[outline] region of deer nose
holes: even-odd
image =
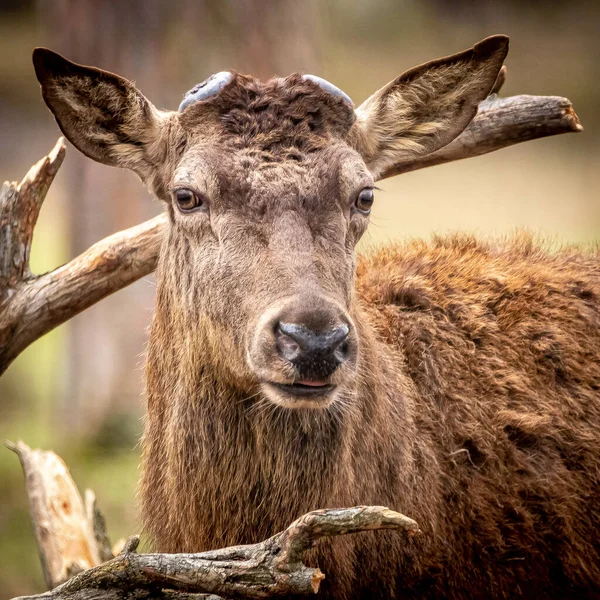
[[[348,358],[349,346],[347,340],[349,333],[349,327],[345,323],[325,331],[315,331],[304,325],[295,323],[279,322],[276,327],[276,342],[279,355],[296,366],[301,376],[305,373],[318,373],[323,377],[329,377],[338,366]]]

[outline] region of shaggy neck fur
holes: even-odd
[[[399,490],[398,472],[402,461],[412,462],[409,440],[414,438],[413,408],[405,379],[393,363],[393,351],[380,349],[366,315],[353,310],[355,322],[360,324],[361,363],[356,388],[325,410],[291,410],[279,408],[261,397],[256,386],[244,388],[231,379],[230,372],[209,360],[213,350],[201,332],[190,344],[190,331],[182,331],[181,317],[168,309],[159,288],[159,309],[154,319],[148,357],[148,418],[145,457],[153,462],[145,472],[144,487],[148,493],[144,513],[161,551],[195,551],[226,545],[257,542],[286,527],[295,518],[318,507],[350,506],[396,500],[390,497],[390,489]],[[372,480],[364,481],[365,470],[373,472]],[[381,464],[373,466],[372,456],[378,456]],[[357,447],[368,449],[368,456],[357,451]],[[402,431],[401,435],[389,436],[390,431]],[[388,398],[384,404],[375,398]],[[157,501],[157,493],[165,496]]]

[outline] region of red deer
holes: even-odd
[[[506,36],[492,36],[463,52],[410,69],[355,108],[343,92],[319,78],[297,74],[264,82],[232,72],[219,73],[190,91],[178,111],[158,111],[130,82],[114,74],[73,63],[46,49],[35,50],[34,62],[45,100],[66,136],[84,154],[102,163],[133,169],[164,204],[170,220],[157,271],[157,300],[147,356],[147,416],[143,445],[142,516],[156,551],[196,551],[263,540],[311,509],[367,504],[386,505],[415,519],[424,533],[408,541],[393,532],[357,534],[319,544],[308,558],[328,574],[321,591],[327,598],[600,598],[600,268],[597,253],[574,249],[551,250],[528,236],[493,243],[459,235],[394,245],[357,258],[354,248],[368,226],[376,181],[396,172],[401,165],[445,146],[463,131],[493,87],[509,48]]]

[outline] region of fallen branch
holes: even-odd
[[[65,148],[61,138],[51,153],[34,166],[19,185],[6,183],[0,192],[0,375],[4,372],[15,357],[36,339],[108,295],[126,286],[154,270],[166,222],[165,214],[104,239],[64,266],[41,276],[33,276],[29,270],[29,251],[35,223],[46,193],[65,155]],[[503,98],[493,95],[480,104],[478,113],[466,130],[455,140],[435,153],[383,173],[383,178],[410,171],[481,155],[525,141],[565,133],[582,131],[581,126],[569,100],[552,96],[516,96]],[[494,87],[496,93],[502,85],[507,72],[503,68]]]
[[[33,524],[45,581],[48,588],[52,588],[66,581],[75,574],[100,564],[113,557],[105,528],[104,519],[96,505],[94,494],[88,490],[84,502],[65,464],[59,456],[50,451],[33,450],[21,441],[16,444],[7,442],[7,447],[18,455],[24,472],[31,519]]]
[[[194,554],[135,554],[139,538],[132,538],[120,555],[106,563],[77,575],[56,589],[36,596],[22,597],[18,600],[114,600],[126,598],[156,598],[165,593],[212,594],[227,597],[256,599],[279,596],[316,594],[325,575],[317,568],[308,567],[302,563],[302,554],[320,538],[354,533],[368,530],[393,529],[412,535],[418,532],[417,524],[407,517],[383,507],[363,507],[343,509],[329,509],[310,512],[294,522],[284,531],[258,544],[234,547]]]
[[[258,544],[239,546],[193,554],[136,554],[139,537],[130,538],[119,555],[112,558],[102,519],[98,519],[89,501],[86,509],[77,489],[63,461],[53,452],[33,450],[22,442],[7,445],[18,454],[25,472],[28,497],[46,582],[50,588],[76,572],[74,576],[51,591],[18,600],[114,600],[156,598],[203,599],[222,597],[249,598],[315,594],[325,576],[318,568],[307,567],[302,561],[303,555],[320,538],[371,530],[388,529],[397,530],[411,536],[419,531],[416,521],[384,507],[371,506],[313,511],[299,518],[284,531]],[[107,552],[110,560],[102,562],[102,551]],[[85,495],[94,503],[93,495],[89,492]]]

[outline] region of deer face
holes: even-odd
[[[84,153],[102,163],[132,168],[166,205],[171,224],[162,252],[159,279],[159,309],[184,315],[185,331],[174,332],[170,344],[198,345],[202,359],[227,372],[227,377],[239,383],[255,385],[271,402],[289,408],[323,408],[352,390],[360,362],[360,344],[353,316],[353,282],[356,244],[367,228],[375,181],[394,172],[399,166],[439,149],[460,134],[476,113],[478,103],[489,94],[507,52],[507,38],[495,35],[465,52],[414,68],[382,88],[355,110],[349,98],[330,84],[312,76],[294,75],[264,83],[244,76],[223,72],[189,93],[177,112],[157,111],[131,83],[115,75],[72,63],[48,50],[36,49],[34,63],[45,99],[66,136]]]
[[[354,266],[354,248],[366,228],[373,196],[374,179],[359,153],[345,141],[356,117],[349,101],[321,89],[319,85],[296,76],[264,83],[236,75],[218,97],[186,106],[178,120],[188,142],[170,178],[168,199],[173,241],[164,251],[180,255],[173,262],[193,271],[193,280],[202,286],[198,317],[211,337],[218,335],[212,324],[227,324],[227,336],[234,341],[229,368],[259,383],[270,400],[285,406],[319,406],[331,402],[347,381],[353,380],[358,352],[358,340],[350,312]],[[182,260],[185,252],[194,257],[192,261]]]

